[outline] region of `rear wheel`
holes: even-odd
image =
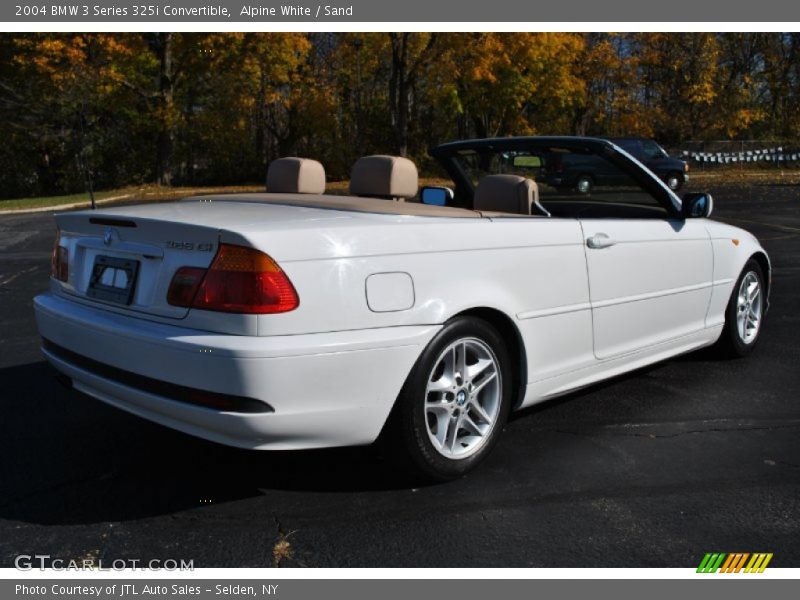
[[[393,450],[402,452],[401,460],[413,471],[428,479],[442,481],[456,478],[468,472],[487,456],[497,441],[509,412],[511,392],[511,376],[508,352],[498,333],[485,320],[469,317],[459,317],[447,323],[425,349],[412,370],[400,394],[393,418]]]
[[[579,193],[584,194],[590,194],[594,186],[594,181],[591,176],[585,174],[579,176],[576,181],[576,188]]]
[[[761,329],[766,306],[763,270],[756,260],[750,259],[743,269],[735,285],[726,310],[726,317],[723,332],[717,344],[717,349],[724,355],[738,357],[745,356],[751,352],[757,343]]]

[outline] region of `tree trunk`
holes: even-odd
[[[403,136],[401,130],[401,102],[403,83],[405,78],[406,60],[405,52],[408,33],[389,33],[392,54],[391,69],[389,84],[390,106],[390,118],[394,136],[395,146],[395,150],[399,155],[401,152],[401,139]]]
[[[172,184],[172,160],[174,141],[174,127],[173,123],[174,103],[174,86],[175,88],[173,65],[173,33],[157,33],[152,44],[152,47],[159,61],[159,82],[160,126],[157,141],[156,164],[156,179],[158,184],[168,186]]]
[[[414,60],[410,60],[409,53],[414,51],[409,48],[412,35],[420,34],[402,33],[389,33],[392,54],[390,80],[389,84],[391,121],[395,140],[395,151],[402,156],[406,156],[408,151],[410,95],[419,72],[425,63],[431,59],[435,49],[436,34],[432,33],[425,47]]]
[[[396,132],[396,147],[398,155],[405,157],[408,152],[408,128],[409,106],[409,95],[408,82],[401,79],[398,89],[399,98],[398,99],[398,114]]]
[[[487,121],[482,116],[478,115],[473,115],[473,123],[475,130],[475,134],[477,138],[484,138],[488,137],[488,130]]]
[[[259,109],[255,134],[255,149],[261,171],[260,175],[266,184],[268,165],[270,161],[269,152],[270,147],[268,138],[269,132],[266,125],[268,117],[268,108],[266,100],[267,86],[266,76],[263,63],[260,67],[259,87],[258,91]]]

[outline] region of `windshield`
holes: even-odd
[[[666,151],[658,144],[654,141],[650,140],[643,140],[642,145],[643,151],[646,157],[651,158],[659,158],[666,157],[667,155]]]

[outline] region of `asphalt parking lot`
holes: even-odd
[[[17,554],[45,554],[64,559],[192,559],[196,567],[273,566],[278,542],[280,566],[453,567],[695,567],[706,551],[774,552],[771,566],[800,568],[800,186],[761,185],[714,188],[717,219],[747,228],[762,240],[774,264],[772,303],[757,351],[746,360],[717,360],[706,351],[686,355],[515,415],[494,453],[478,471],[453,483],[421,487],[398,476],[374,449],[363,448],[297,453],[254,453],[213,445],[141,420],[59,386],[39,354],[31,298],[46,287],[55,224],[48,213],[0,217],[0,567],[11,567]]]

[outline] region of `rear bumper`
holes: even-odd
[[[124,316],[85,306],[49,293],[34,298],[37,323],[42,337],[53,344],[41,350],[52,366],[71,379],[74,388],[107,403],[160,424],[219,443],[251,449],[297,449],[369,444],[377,437],[412,365],[440,326],[398,327],[302,335],[258,337],[214,334]],[[216,394],[259,400],[275,412],[242,412],[207,408],[161,395],[182,388],[210,391]],[[163,387],[142,384],[155,381]],[[119,377],[123,371],[133,377]]]

